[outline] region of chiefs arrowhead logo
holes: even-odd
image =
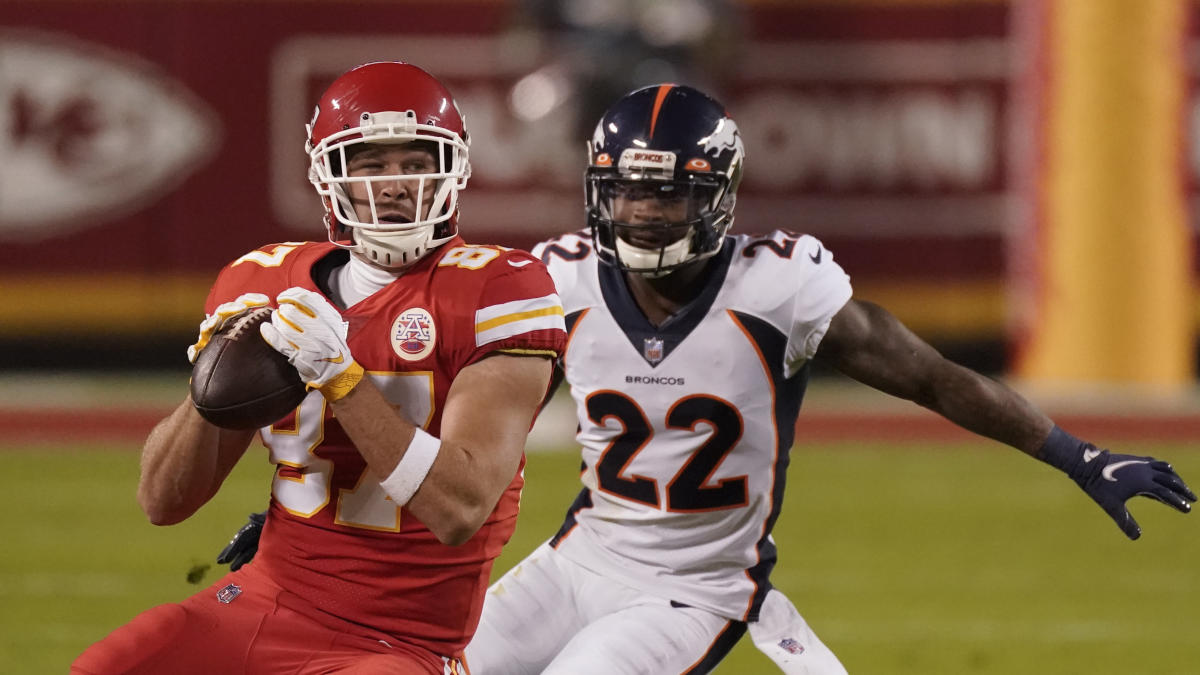
[[[98,225],[134,211],[162,196],[213,156],[220,132],[214,116],[202,101],[166,76],[157,67],[126,54],[52,35],[21,31],[0,31],[0,157],[0,237],[41,238]]]

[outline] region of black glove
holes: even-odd
[[[1137,539],[1142,531],[1126,507],[1126,501],[1133,496],[1142,495],[1156,499],[1184,513],[1191,512],[1191,503],[1198,499],[1169,463],[1152,458],[1112,453],[1080,440],[1055,426],[1039,451],[1038,458],[1064,471],[1095,501],[1104,509],[1130,539]]]
[[[230,564],[230,571],[235,571],[252,559],[257,551],[259,539],[265,520],[265,512],[250,514],[248,523],[242,526],[234,535],[227,546],[221,551],[216,560],[217,564]]]

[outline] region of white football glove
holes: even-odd
[[[272,312],[271,321],[260,324],[260,332],[265,341],[282,354],[295,366],[302,379],[311,387],[319,390],[329,402],[339,400],[351,391],[363,377],[364,371],[351,355],[346,340],[348,326],[336,308],[316,292],[293,286],[277,296],[278,309]]]
[[[234,300],[217,306],[213,314],[207,316],[199,327],[199,335],[196,343],[188,347],[187,352],[189,362],[194,363],[203,349],[208,345],[214,335],[227,323],[233,318],[252,308],[269,304],[269,297],[260,293],[247,293],[239,296]]]

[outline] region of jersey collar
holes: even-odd
[[[708,313],[724,282],[733,257],[735,246],[728,240],[714,259],[702,288],[696,297],[668,319],[660,326],[653,325],[640,310],[634,299],[622,272],[615,267],[603,264],[597,265],[599,282],[604,301],[613,318],[634,347],[652,367],[657,366],[694,330]]]

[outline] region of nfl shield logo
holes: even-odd
[[[644,357],[650,364],[656,364],[662,360],[663,356],[663,350],[664,344],[662,339],[658,338],[644,338]]]
[[[779,642],[779,646],[786,651],[794,655],[803,653],[805,650],[802,644],[790,638],[784,638]]]
[[[229,584],[218,591],[216,596],[219,601],[224,604],[229,604],[242,593],[242,589],[235,584]]]

